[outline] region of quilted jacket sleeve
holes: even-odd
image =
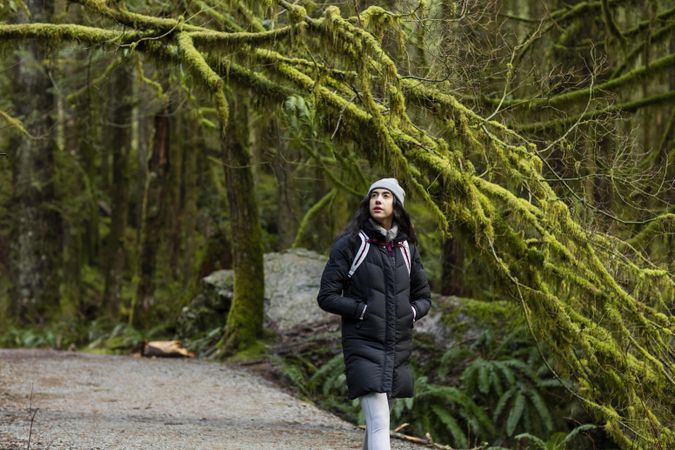
[[[343,237],[334,243],[329,259],[323,271],[317,300],[320,307],[325,311],[356,319],[359,319],[363,310],[365,303],[359,300],[343,295],[343,290],[346,288],[348,280],[348,273],[352,263],[353,256],[349,237]]]
[[[413,259],[410,277],[410,284],[411,294],[410,301],[415,309],[415,321],[419,320],[427,314],[431,306],[431,293],[427,278],[420,257],[417,246],[412,246]]]

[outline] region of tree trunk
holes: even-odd
[[[110,230],[106,239],[105,260],[105,283],[103,299],[105,307],[113,320],[119,317],[120,303],[125,261],[125,232],[127,224],[128,200],[128,159],[130,140],[130,131],[131,109],[128,97],[130,82],[129,73],[122,67],[113,76],[112,90],[110,97],[112,104],[112,124],[109,125],[111,134],[110,139],[112,155],[112,174],[110,191],[111,205],[111,213]]]
[[[278,240],[277,249],[279,251],[290,248],[294,241],[298,226],[297,213],[298,209],[296,205],[293,186],[293,171],[296,164],[296,156],[290,153],[290,149],[282,138],[282,134],[279,128],[278,119],[274,118],[271,121],[268,130],[269,135],[267,139],[273,149],[273,159],[271,167],[277,182],[277,198],[276,219],[278,235]]]
[[[54,166],[54,155],[55,147],[52,116],[54,104],[48,70],[42,63],[48,56],[46,46],[31,40],[17,51],[13,90],[15,102],[14,110],[34,138],[30,139],[22,136],[13,138],[11,158],[13,179],[12,214],[11,276],[14,283],[9,314],[21,322],[42,323],[50,308],[58,306],[60,266],[61,219],[55,207]],[[53,2],[48,0],[26,0],[25,4],[31,14],[30,22],[50,22],[53,14]],[[20,16],[19,22],[28,22],[28,18]]]
[[[461,241],[455,238],[451,238],[443,240],[442,255],[441,295],[462,296],[464,280],[463,274],[464,256]]]
[[[241,100],[231,100],[229,123],[222,140],[222,146],[230,219],[234,266],[234,289],[232,303],[228,316],[223,340],[225,356],[253,347],[262,333],[264,284],[263,254],[261,239],[262,234],[256,200],[251,165],[251,158],[248,147],[249,140],[248,115],[245,103]]]
[[[134,303],[132,308],[130,322],[137,326],[144,322],[145,314],[150,310],[154,288],[153,280],[155,271],[157,250],[159,245],[163,223],[163,207],[165,203],[165,182],[169,172],[170,162],[170,109],[168,105],[163,111],[154,117],[154,134],[151,154],[147,161],[147,169],[141,209],[141,229],[138,271],[139,282]]]
[[[188,288],[186,292],[190,293],[198,281],[197,277],[204,257],[204,252],[201,251],[202,237],[197,235],[204,232],[198,228],[200,215],[199,200],[201,184],[199,160],[205,153],[205,144],[203,134],[197,122],[188,116],[183,122],[182,131],[183,136],[182,145],[184,149],[182,153],[180,203],[181,207],[180,236],[181,243],[180,252],[180,279],[183,286]]]

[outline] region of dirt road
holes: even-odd
[[[186,359],[153,359],[122,356],[107,356],[44,350],[0,350],[0,449],[26,448],[30,437],[30,449],[294,449],[361,449],[363,431],[331,414],[293,397],[252,371],[215,362]],[[423,449],[393,438],[392,449]]]

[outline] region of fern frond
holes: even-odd
[[[546,443],[541,439],[529,433],[522,433],[515,436],[515,439],[521,440],[522,439],[527,439],[534,443],[537,447],[543,450],[547,450]]]
[[[521,390],[516,397],[514,404],[511,410],[507,419],[507,428],[506,426],[507,435],[511,436],[515,430],[523,414],[525,407],[525,396]]]
[[[336,355],[328,361],[321,366],[310,378],[310,382],[315,382],[322,379],[326,374],[333,372],[337,370],[344,371],[344,365],[343,356],[341,353]]]
[[[434,385],[429,385],[426,391],[417,395],[418,399],[435,398],[446,401],[449,403],[455,403],[464,404],[468,398],[468,396],[458,389],[453,387]]]
[[[493,416],[493,420],[496,422],[501,413],[504,409],[508,402],[515,393],[518,387],[514,386],[506,391],[499,399],[495,408]]]
[[[322,394],[326,397],[328,397],[330,393],[333,389],[337,389],[344,388],[346,381],[346,377],[343,372],[340,372],[331,374],[331,376],[327,377],[322,386]]]
[[[478,381],[479,391],[484,394],[488,393],[490,389],[489,375],[491,371],[491,367],[490,367],[489,363],[485,362],[479,366],[478,371]]]
[[[326,397],[333,387],[337,386],[342,378],[339,377],[344,375],[344,363],[342,354],[337,354],[318,369],[314,373],[308,380],[308,388],[313,391],[321,384],[322,392]]]
[[[503,393],[503,387],[499,376],[499,372],[496,367],[496,364],[490,369],[489,379],[490,385],[494,387],[494,392],[500,397]]]
[[[482,360],[479,358],[470,363],[465,369],[462,374],[460,379],[463,387],[467,392],[471,392],[475,391],[477,383],[476,378]]]
[[[299,389],[306,395],[308,391],[308,381],[303,372],[296,366],[289,364],[284,364],[282,367],[282,371],[285,377],[295,386]]]
[[[438,418],[447,428],[453,436],[455,446],[460,448],[464,448],[468,447],[467,443],[467,439],[465,434],[453,416],[444,409],[438,405],[432,405],[431,409]]]
[[[537,390],[533,389],[528,389],[526,392],[529,398],[535,409],[538,413],[539,417],[545,428],[547,432],[551,432],[553,429],[553,423],[548,407],[543,399]]]
[[[554,378],[550,378],[552,379],[546,379],[537,381],[536,385],[539,389],[540,388],[564,387],[565,384],[564,381]],[[569,383],[567,383],[570,388]]]
[[[584,431],[590,430],[598,427],[593,424],[583,424],[576,427],[565,436],[561,443],[561,448],[565,448],[565,445],[580,433]]]

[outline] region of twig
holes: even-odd
[[[330,138],[331,142],[332,141],[337,133],[340,126],[341,121],[344,114],[345,110],[349,104],[354,103],[352,102],[356,99],[356,95],[350,99],[349,103],[345,103],[339,115],[336,126]]]
[[[31,420],[30,424],[28,441],[27,446],[27,450],[30,450],[30,446],[32,434],[32,430],[34,421],[36,415],[39,410],[39,408],[36,408],[33,412],[32,417],[31,415]]]
[[[353,0],[353,4],[356,15],[357,21],[359,25],[359,27],[363,28],[363,25],[361,19],[360,13],[358,7],[358,0]]]
[[[509,63],[507,65],[507,70],[506,79],[504,85],[503,93],[499,103],[493,113],[484,120],[489,121],[499,112],[504,101],[507,95],[508,90],[510,85],[513,78],[514,70],[514,65],[513,67],[514,60],[519,49],[529,45],[541,28],[543,22],[540,22],[538,27],[534,34],[530,35],[523,43],[518,45],[514,47]]]
[[[35,417],[39,409],[40,408],[36,408],[33,412],[31,418],[31,420],[29,429],[29,433],[27,445],[27,450],[30,450],[30,446],[32,434],[32,430]],[[32,400],[34,389],[34,383],[31,383],[31,390],[29,398],[29,407],[28,411],[30,415],[30,413],[32,409]]]

